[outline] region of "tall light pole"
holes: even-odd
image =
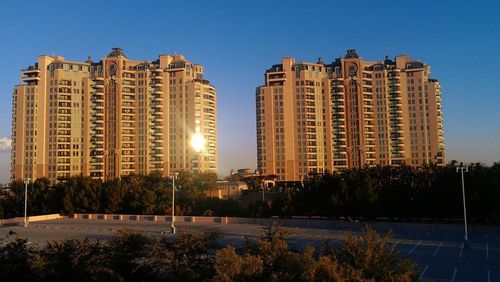
[[[178,174],[176,171],[175,173],[171,173],[170,175],[172,179],[172,216],[171,229],[171,233],[174,234],[175,234],[176,230],[175,229],[175,180],[177,179],[178,175]]]
[[[265,185],[262,180],[260,176],[258,177],[260,184],[261,186],[262,184],[262,201],[265,202]]]
[[[465,195],[464,178],[464,169],[466,173],[467,171],[468,173],[468,168],[466,165],[465,167],[462,161],[459,166],[459,167],[456,168],[456,171],[461,173],[461,177],[462,191],[463,199],[464,219],[464,225],[465,233],[464,238],[465,242],[468,242],[468,235],[467,224],[466,205]]]
[[[26,178],[24,182],[25,186],[25,195],[24,212],[24,227],[26,227],[28,226],[27,217],[27,192],[28,186],[30,179],[31,178]]]

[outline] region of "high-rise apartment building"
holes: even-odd
[[[13,95],[12,143],[11,178],[15,179],[47,177],[53,179],[75,175],[89,175],[96,178],[110,179],[131,174],[145,174],[160,170],[164,176],[175,170],[217,171],[216,108],[216,90],[203,76],[203,66],[190,63],[181,55],[160,55],[156,61],[129,60],[120,48],[114,48],[111,53],[98,62],[94,62],[90,59],[84,62],[69,61],[59,56],[39,56],[36,64],[21,71],[21,84],[15,87]],[[192,146],[192,142],[198,143],[197,150]]]
[[[258,169],[265,174],[275,174],[282,180],[299,180],[304,175],[311,171],[322,172],[333,169],[332,130],[331,106],[332,101],[329,92],[329,79],[325,65],[320,62],[316,63],[298,63],[292,58],[283,58],[281,64],[272,66],[265,74],[266,85],[257,88],[256,95]]]
[[[295,62],[294,58],[283,58],[281,64],[272,66],[265,74],[265,85],[257,88],[256,95],[258,169],[265,174],[276,174],[280,180],[300,180],[309,172],[315,173],[359,167],[366,165],[399,165],[403,164],[415,166],[432,163],[440,165],[445,164],[443,127],[440,84],[437,80],[430,78],[430,67],[407,56],[397,56],[394,61],[387,58],[380,62],[365,61],[353,50],[349,50],[344,58],[339,58],[330,64],[320,61],[316,63]]]

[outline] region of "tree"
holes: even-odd
[[[344,241],[340,248],[332,247],[325,247],[321,255],[337,260],[344,273],[350,276],[360,276],[363,280],[386,281],[416,281],[418,276],[417,268],[415,264],[408,259],[400,257],[389,242],[391,236],[390,232],[381,238],[374,230],[366,226],[361,236],[356,236],[350,233],[345,234],[343,240]]]
[[[125,198],[127,194],[128,190],[127,184],[122,181],[118,179],[114,179],[116,180],[111,180],[104,183],[104,188],[102,193],[102,197],[101,204],[102,202],[101,211],[105,213],[125,213]]]

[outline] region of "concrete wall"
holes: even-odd
[[[60,219],[65,217],[59,214],[50,214],[48,215],[31,216],[27,217],[27,221],[30,222],[43,221],[45,220]],[[17,218],[4,219],[0,220],[0,224],[12,224],[23,223],[24,221],[24,217],[15,217]]]
[[[140,221],[163,222],[172,222],[172,216],[152,215],[130,215],[108,214],[74,214],[73,219],[82,220],[98,220],[121,221]],[[215,217],[181,216],[175,216],[175,222],[188,222],[211,223],[228,223],[228,219],[225,217]]]
[[[182,222],[201,223],[228,224],[247,224],[268,225],[274,223],[286,227],[315,228],[327,229],[354,230],[358,230],[365,225],[369,225],[375,228],[384,230],[405,231],[449,231],[454,232],[463,230],[463,224],[459,223],[455,224],[425,223],[389,222],[372,221],[356,222],[345,220],[335,220],[318,217],[314,218],[303,217],[299,217],[287,219],[271,218],[248,218],[226,217],[183,216],[175,216],[175,222],[184,223]],[[171,216],[137,215],[92,214],[75,214],[73,218],[79,220],[115,220],[165,222],[171,222]],[[479,230],[493,230],[498,233],[498,226],[473,225],[469,225],[469,231]]]

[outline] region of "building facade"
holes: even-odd
[[[405,56],[397,56],[394,61],[387,58],[379,62],[364,61],[354,50],[349,50],[344,58],[339,58],[327,65],[320,60],[316,63],[297,62],[292,58],[283,58],[281,64],[273,66],[265,72],[265,85],[257,87],[256,94],[257,138],[257,155],[258,169],[264,174],[276,174],[280,180],[300,181],[307,173],[317,173],[365,166],[384,165],[409,165],[416,166],[432,163],[443,165],[445,160],[444,136],[441,103],[441,89],[438,81],[430,77],[430,66]]]
[[[203,67],[189,62],[181,55],[160,55],[156,61],[129,60],[120,48],[113,48],[111,53],[98,62],[94,62],[90,59],[84,62],[68,61],[59,56],[39,56],[36,64],[21,71],[21,84],[15,87],[13,97],[11,177],[15,179],[48,177],[54,179],[79,175],[88,175],[96,178],[111,179],[130,174],[145,174],[159,170],[166,177],[171,171],[182,170],[208,171],[217,172],[216,90],[203,76]],[[203,141],[196,151],[191,144],[194,139]]]

